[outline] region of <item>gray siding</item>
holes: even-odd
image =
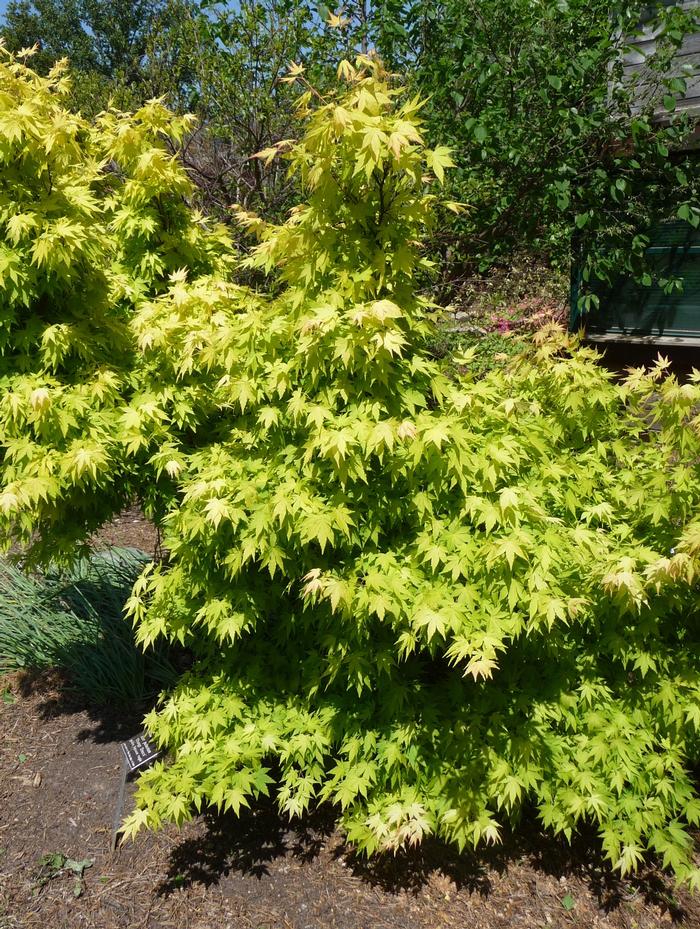
[[[628,46],[623,59],[624,82],[635,87],[635,96],[638,103],[635,109],[640,110],[659,94],[655,76],[645,66],[646,58],[654,53],[656,46],[656,33],[646,26],[641,35],[628,39]],[[670,76],[680,76],[685,78],[687,85],[685,94],[676,94],[676,112],[685,112],[694,117],[700,117],[700,31],[686,37],[672,64]],[[684,0],[682,6],[689,10],[696,10],[700,15],[700,0]],[[666,115],[666,109],[660,104],[655,110],[658,117],[663,119]]]

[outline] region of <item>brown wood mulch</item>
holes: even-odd
[[[134,504],[105,525],[92,537],[91,544],[94,549],[98,550],[113,547],[138,548],[152,556],[158,553],[160,546],[160,540],[158,530],[144,515],[138,504]]]
[[[531,838],[507,841],[503,847],[478,855],[463,855],[428,844],[421,851],[368,864],[354,857],[323,813],[295,826],[281,819],[270,804],[261,804],[240,818],[203,816],[182,828],[138,837],[135,842],[110,853],[111,829],[120,782],[120,741],[139,731],[139,717],[82,705],[66,695],[59,678],[46,675],[6,677],[0,687],[0,929],[240,929],[546,929],[655,929],[676,924],[680,929],[700,928],[700,901],[674,887],[654,868],[634,880],[619,881],[606,871],[594,846],[581,841],[573,850],[531,828],[519,830]],[[76,876],[66,869],[51,876],[40,859],[55,852],[76,860],[93,859],[76,896]]]

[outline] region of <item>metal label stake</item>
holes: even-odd
[[[115,853],[118,842],[118,837],[123,815],[127,782],[134,773],[152,765],[163,753],[156,745],[149,740],[144,732],[120,744],[122,755],[122,771],[121,780],[114,817],[111,847],[111,851]]]

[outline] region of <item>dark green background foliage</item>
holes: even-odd
[[[472,206],[465,221],[446,231],[445,239],[459,258],[474,259],[475,251],[484,263],[524,242],[565,262],[575,231],[580,252],[600,274],[621,266],[637,272],[648,229],[658,220],[674,216],[682,204],[688,204],[687,218],[698,219],[695,201],[697,179],[691,159],[670,153],[688,128],[682,119],[671,125],[658,125],[650,119],[651,108],[672,91],[683,91],[681,82],[669,84],[668,61],[690,24],[679,10],[664,10],[660,16],[666,27],[653,66],[655,73],[647,108],[635,114],[633,89],[622,84],[619,34],[634,35],[640,5],[628,3],[626,11],[615,12],[613,4],[596,0],[530,3],[526,0],[489,0],[487,4],[461,0],[436,5],[420,24],[421,52],[415,79],[422,92],[432,96],[428,112],[431,130],[456,148],[459,171],[456,184],[460,197]]]
[[[183,9],[194,10],[193,5],[173,0],[109,0],[14,0],[7,5],[3,34],[10,50],[15,51],[38,44],[39,51],[32,63],[43,74],[58,58],[69,57],[76,74],[74,97],[76,105],[91,114],[105,107],[111,95],[123,106],[134,106],[152,96],[169,92],[187,82],[188,76],[181,68],[169,74],[165,84],[160,75],[160,60],[176,32],[180,33]],[[180,41],[179,63],[183,65],[185,48]]]
[[[9,4],[4,31],[11,48],[41,42],[40,66],[64,54],[71,57],[78,74],[73,95],[85,111],[99,110],[111,93],[120,105],[135,105],[159,93],[177,110],[195,110],[201,122],[182,153],[206,209],[226,216],[231,202],[251,207],[276,220],[298,199],[298,191],[275,160],[267,166],[250,155],[297,132],[291,124],[292,102],[298,91],[280,80],[291,60],[302,61],[315,87],[328,86],[339,58],[349,50],[375,47],[429,102],[426,112],[429,139],[453,146],[457,168],[452,182],[454,196],[470,205],[463,217],[445,217],[429,246],[442,260],[441,294],[452,298],[466,275],[502,260],[523,246],[566,266],[575,241],[576,260],[584,263],[583,309],[596,299],[585,296],[585,284],[593,273],[605,278],[622,268],[649,284],[644,256],[650,230],[657,221],[677,217],[698,224],[696,156],[680,153],[677,146],[691,127],[673,112],[686,78],[667,65],[686,32],[694,28],[691,14],[665,4],[613,3],[608,0],[352,0],[344,5],[339,28],[328,25],[329,7],[306,0],[243,0],[239,4],[188,0],[142,0],[137,4],[99,0],[22,0]],[[620,82],[622,35],[633,35],[642,15],[658,15],[662,35],[649,69],[655,74],[645,110],[634,110],[631,89]],[[671,118],[661,123],[650,118],[655,104]]]

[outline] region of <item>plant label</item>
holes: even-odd
[[[144,733],[132,738],[125,742],[121,743],[121,747],[127,772],[129,774],[148,766],[154,762],[162,753],[147,737]]]

